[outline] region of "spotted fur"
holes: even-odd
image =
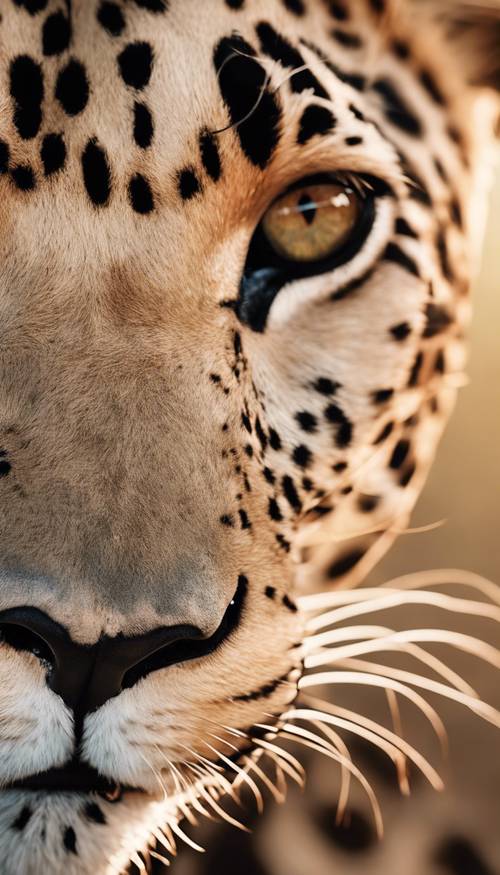
[[[119,872],[165,820],[175,816],[178,793],[168,763],[185,761],[187,752],[217,760],[210,735],[228,725],[245,731],[281,712],[295,698],[303,620],[295,605],[296,593],[359,583],[405,525],[424,481],[462,378],[469,284],[480,242],[489,152],[497,109],[494,97],[471,86],[454,54],[453,38],[403,4],[370,0],[133,0],[4,0],[0,23],[0,531],[0,610],[34,606],[65,628],[77,646],[142,635],[158,627],[189,625],[211,639],[236,592],[241,593],[238,621],[228,638],[207,655],[151,671],[90,712],[79,715],[47,685],[48,667],[38,655],[0,644],[0,858],[5,874]],[[291,182],[324,170],[346,175],[370,188],[377,206],[373,228],[358,253],[335,270],[283,284],[266,304],[242,279],[250,240],[265,209]],[[8,789],[9,784],[67,762],[75,753],[107,779],[142,791],[126,793],[118,804],[89,795]]]

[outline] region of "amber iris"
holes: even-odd
[[[320,261],[330,256],[343,245],[350,236],[359,219],[360,211],[360,198],[351,188],[333,183],[314,183],[291,190],[276,200],[263,217],[262,228],[267,239],[278,255],[291,261],[304,262]]]

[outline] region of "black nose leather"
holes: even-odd
[[[120,635],[112,638],[104,636],[94,645],[82,645],[73,641],[65,628],[37,609],[30,607],[20,607],[0,612],[0,637],[17,649],[33,652],[48,668],[47,680],[50,688],[59,695],[71,709],[84,713],[94,710],[153,670],[188,658],[193,658],[192,650],[203,644],[203,636],[198,628],[190,625],[180,625],[158,628],[140,636],[128,638]]]

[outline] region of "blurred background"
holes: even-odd
[[[401,710],[403,734],[426,754],[447,782],[445,791],[437,794],[414,768],[408,769],[413,794],[408,798],[400,795],[392,763],[367,745],[348,738],[354,759],[373,783],[383,809],[386,833],[382,842],[377,841],[366,796],[357,784],[353,784],[348,811],[342,826],[335,825],[336,802],[339,788],[338,768],[323,758],[301,750],[300,760],[307,763],[308,781],[304,792],[292,787],[285,807],[270,803],[265,818],[250,815],[251,835],[227,826],[200,825],[195,838],[208,849],[204,856],[183,848],[173,865],[175,875],[356,875],[500,875],[500,733],[461,706],[427,696],[445,720],[450,740],[449,757],[444,759],[426,721],[414,706],[403,702]],[[443,439],[434,468],[411,522],[416,528],[444,520],[440,527],[425,533],[403,535],[366,583],[373,586],[405,573],[434,568],[469,569],[500,584],[500,269],[500,175],[491,200],[489,227],[480,275],[474,287],[475,311],[471,333],[470,382],[460,393],[458,406]],[[441,611],[407,607],[372,620],[404,629],[425,626],[452,628],[480,636],[500,647],[500,633],[491,621],[450,617]],[[449,648],[428,647],[465,676],[486,700],[500,708],[500,676],[475,657],[455,654]],[[382,690],[336,687],[336,701],[391,726],[387,701]],[[416,663],[382,653],[376,661],[414,669]],[[457,588],[455,595],[476,597],[473,591]]]

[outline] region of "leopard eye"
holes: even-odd
[[[262,230],[267,240],[277,255],[290,261],[310,263],[324,259],[330,256],[344,244],[357,225],[362,206],[360,196],[350,188],[333,183],[313,183],[296,188],[286,193],[275,201],[262,218]]]

